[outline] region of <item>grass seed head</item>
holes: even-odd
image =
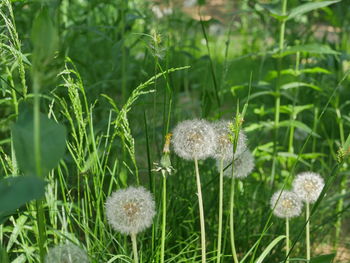
[[[290,218],[295,217],[300,215],[302,210],[302,203],[301,201],[295,193],[291,191],[277,191],[272,197],[270,202],[271,208],[272,209],[274,209],[273,212],[277,217],[284,218]]]
[[[106,205],[106,212],[108,223],[117,231],[124,234],[136,234],[142,231],[151,226],[154,217],[156,213],[155,210],[155,203],[152,195],[149,191],[142,187],[128,187],[128,188],[119,190],[115,192],[113,192],[111,196],[107,198]]]
[[[216,135],[213,128],[211,124],[204,120],[193,119],[195,120],[187,120],[180,123],[174,128],[172,142],[176,154],[184,159],[189,160],[195,160],[193,159],[201,160],[206,159],[214,153],[216,141]]]
[[[251,152],[247,149],[244,152],[237,156],[237,157],[234,161],[234,177],[242,179],[246,177],[251,173],[254,168],[255,164],[254,162],[254,158]],[[223,162],[223,168],[228,167],[226,166],[231,165],[225,170],[223,175],[227,177],[232,177],[232,168],[231,161],[227,160]],[[218,160],[217,159],[216,163],[218,171],[220,171],[220,161]]]
[[[77,263],[75,262],[84,263],[88,263],[89,261],[87,254],[84,250],[75,245],[71,244],[63,244],[50,248],[45,258],[44,262],[47,263]]]
[[[314,203],[318,198],[324,186],[324,181],[322,177],[318,174],[313,172],[304,172],[297,175],[293,182],[293,188],[294,192],[298,195],[301,200],[310,203]]]
[[[213,127],[215,132],[216,132],[216,140],[217,138],[216,144],[215,151],[213,155],[214,158],[218,160],[218,159],[222,159],[230,161],[233,159],[233,146],[232,142],[231,137],[235,137],[231,130],[230,125],[233,122],[223,120],[222,121],[218,121],[213,123]],[[239,155],[245,151],[247,147],[246,144],[246,138],[245,134],[241,131],[239,133],[235,156]]]

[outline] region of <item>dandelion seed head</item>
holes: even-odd
[[[254,158],[251,152],[248,149],[239,155],[237,157],[234,161],[234,177],[242,179],[248,176],[253,170],[255,166],[254,159]],[[225,170],[223,175],[227,177],[232,177],[232,165],[231,165],[230,165],[232,161],[226,160],[223,164],[223,168],[227,167],[229,164],[230,166]],[[218,160],[217,159],[216,163],[218,171],[220,172],[220,161]]]
[[[88,263],[89,261],[87,254],[84,250],[73,244],[69,243],[70,244],[64,244],[60,245],[50,248],[45,258],[44,262],[47,263],[77,263],[75,262],[84,263]]]
[[[217,139],[215,151],[213,155],[214,158],[217,159],[232,160],[233,158],[233,145],[230,136],[232,133],[230,130],[229,126],[231,122],[229,121],[221,120],[223,121],[217,121],[212,124],[215,132],[216,132],[216,137]],[[240,131],[238,138],[236,150],[235,155],[239,155],[245,151],[247,147],[246,144],[246,136],[243,131]]]
[[[108,223],[117,231],[124,234],[136,234],[142,231],[151,226],[153,219],[155,215],[155,203],[151,193],[142,187],[128,187],[128,188],[119,190],[115,192],[113,192],[111,196],[107,198],[106,205],[106,212]]]
[[[208,121],[195,119],[193,120],[187,120],[180,123],[176,126],[173,132],[172,142],[174,149],[175,153],[179,156],[187,160],[195,160],[193,159],[201,160],[205,159],[210,156],[214,153],[216,140],[216,135],[212,126]]]
[[[271,209],[274,209],[273,212],[277,217],[284,218],[290,218],[295,217],[300,215],[302,210],[302,203],[301,201],[295,193],[291,191],[277,191],[272,197],[270,203]]]
[[[310,203],[314,203],[318,198],[321,193],[324,186],[324,181],[322,177],[318,174],[313,172],[304,172],[297,175],[293,182],[293,188],[294,192],[298,195],[301,200]]]

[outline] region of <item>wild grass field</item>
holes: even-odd
[[[0,263],[67,263],[158,262],[163,263],[212,262],[257,263],[308,262],[313,263],[350,262],[350,194],[349,190],[350,114],[350,4],[348,0],[323,1],[291,0],[183,0],[0,0]]]

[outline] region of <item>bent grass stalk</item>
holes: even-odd
[[[219,188],[219,216],[218,235],[217,256],[217,263],[220,263],[221,257],[221,253],[222,235],[222,228],[223,204],[223,157],[220,161],[220,169]]]
[[[202,258],[201,262],[204,263],[206,263],[206,247],[205,228],[205,222],[204,215],[203,202],[201,189],[201,185],[199,171],[198,165],[198,161],[195,157],[194,161],[195,165],[196,180],[197,186],[197,191],[199,207],[200,218],[201,238],[201,250]]]

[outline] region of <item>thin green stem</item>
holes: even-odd
[[[138,255],[137,245],[136,234],[134,233],[132,233],[131,236],[133,251],[134,259],[134,263],[138,263],[139,262]]]
[[[306,202],[306,259],[309,261],[311,257],[310,254],[310,211],[309,204],[310,203]]]
[[[289,257],[290,245],[289,232],[290,234],[289,229],[289,219],[287,216],[286,221],[286,262],[289,262]]]
[[[40,96],[39,91],[40,93],[40,82],[38,78],[38,71],[37,74],[33,74],[33,88],[34,94],[33,117],[33,134],[35,162],[35,165],[37,176],[41,178],[43,177],[41,166],[41,156],[40,133]],[[43,201],[39,199],[36,203],[37,216],[38,238],[39,252],[40,258],[40,262],[44,262],[44,257],[45,253],[44,246],[46,238],[45,221],[45,217],[43,207]]]
[[[196,159],[194,159],[195,164],[195,168],[197,187],[197,191],[199,206],[200,219],[201,237],[201,247],[202,259],[202,263],[205,263],[206,261],[206,246],[205,229],[205,225],[204,212],[202,195],[200,178],[198,164],[198,160]]]
[[[237,256],[235,244],[234,231],[234,201],[235,183],[235,178],[232,173],[231,184],[230,203],[230,238],[232,253],[234,263],[238,263],[239,262]],[[232,170],[234,170],[234,167],[232,167]]]
[[[220,263],[221,257],[221,253],[222,235],[222,229],[223,205],[223,159],[221,159],[220,162],[220,170],[219,189],[219,214],[218,231],[217,250],[217,263]]]
[[[278,138],[278,130],[280,115],[280,92],[281,80],[282,60],[282,56],[284,45],[285,27],[286,21],[284,18],[281,22],[280,26],[279,43],[279,55],[277,63],[277,69],[278,75],[276,84],[275,97],[275,106],[274,127],[274,153],[272,165],[271,176],[271,183],[273,184],[276,168],[276,158],[277,154]],[[287,0],[283,0],[282,3],[282,7],[281,11],[282,15],[286,15],[287,9]]]
[[[166,176],[165,171],[162,171],[163,179],[163,187],[162,206],[162,225],[161,244],[161,263],[164,263],[165,247],[165,242],[166,224]]]

